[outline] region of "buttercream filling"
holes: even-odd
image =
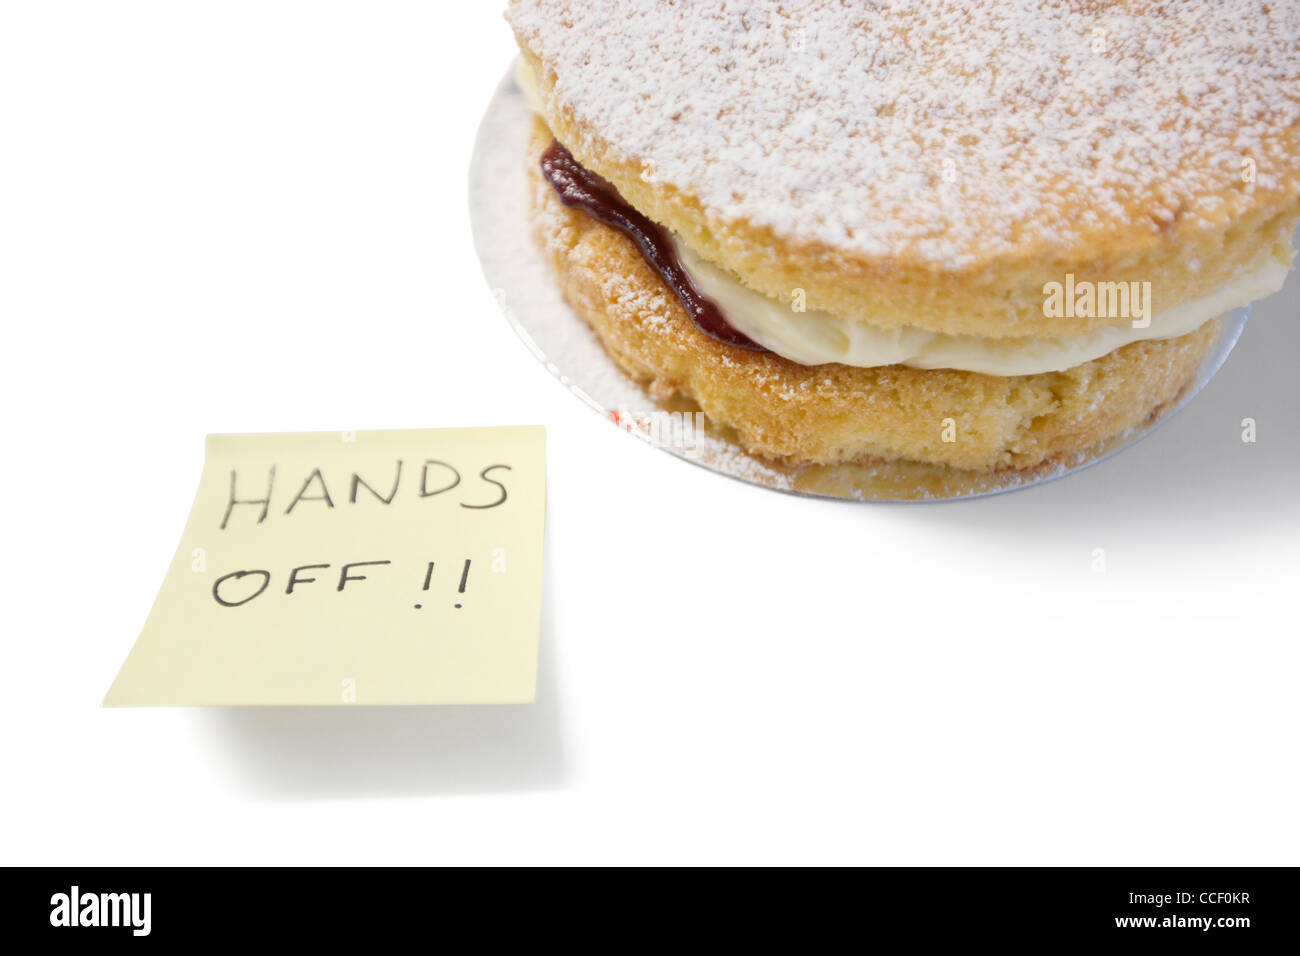
[[[1132,320],[1071,336],[1048,338],[989,338],[939,333],[912,327],[884,329],[859,320],[849,320],[820,311],[796,311],[793,306],[752,291],[727,272],[699,257],[678,239],[674,240],[679,259],[700,291],[718,305],[732,326],[774,353],[803,365],[837,363],[864,368],[898,364],[924,369],[950,368],[1001,376],[1026,375],[1067,369],[1100,357],[1133,342],[1173,338],[1193,332],[1205,322],[1279,290],[1289,270],[1274,259],[1219,286],[1207,294],[1155,313],[1144,327],[1135,327]]]

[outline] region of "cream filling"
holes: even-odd
[[[818,311],[795,311],[792,306],[751,290],[727,272],[697,256],[676,236],[672,237],[681,263],[701,291],[718,305],[732,326],[774,353],[805,366],[836,363],[864,368],[900,364],[922,369],[957,369],[999,376],[1026,375],[1068,369],[1100,357],[1136,341],[1173,338],[1193,332],[1205,322],[1277,291],[1283,284],[1289,269],[1271,258],[1262,267],[1239,276],[1203,296],[1153,314],[1145,327],[1134,327],[1131,321],[1076,335],[1051,338],[988,338],[938,333],[912,327],[888,330]],[[535,76],[523,56],[516,60],[515,77],[532,111],[544,113]]]
[[[699,289],[721,308],[730,324],[772,352],[803,365],[837,363],[865,368],[898,364],[924,369],[950,368],[1001,376],[1023,375],[1062,370],[1080,365],[1136,341],[1174,338],[1194,331],[1207,321],[1279,290],[1289,270],[1272,258],[1258,269],[1239,276],[1205,295],[1153,314],[1147,327],[1135,328],[1131,321],[1077,335],[1052,338],[1021,337],[998,339],[938,333],[910,327],[887,330],[817,311],[796,312],[792,306],[750,290],[725,271],[699,257],[674,236],[678,256]]]

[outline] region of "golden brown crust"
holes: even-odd
[[[1096,198],[1067,175],[1043,180],[1042,193],[1053,197],[1055,218],[1071,224],[1070,235],[1047,238],[1040,232],[970,247],[964,261],[944,263],[904,246],[869,255],[854,246],[792,238],[705,203],[689,186],[645,175],[649,158],[631,153],[575,113],[555,90],[563,78],[546,68],[547,55],[538,32],[519,31],[516,37],[538,83],[544,120],[581,163],[612,182],[633,206],[679,235],[697,253],[739,277],[749,287],[786,303],[801,289],[808,308],[886,328],[910,326],[943,333],[997,337],[1074,335],[1116,322],[1114,317],[1044,316],[1044,283],[1063,281],[1066,274],[1097,282],[1150,282],[1156,312],[1196,298],[1273,259],[1289,266],[1292,256],[1290,239],[1299,219],[1300,123],[1280,124],[1269,133],[1270,151],[1257,181],[1243,182],[1238,164],[1255,159],[1243,156],[1215,157],[1215,172],[1183,167],[1209,161],[1194,150],[1172,164],[1169,176],[1184,175],[1200,184],[1196,197],[1171,199],[1158,177],[1143,178],[1143,188],[1112,201],[1103,215]],[[974,177],[956,183],[958,209],[996,208],[998,188]],[[1177,115],[1152,117],[1152,125],[1187,125],[1187,144],[1211,133],[1230,141],[1232,128],[1200,129],[1195,107]],[[630,106],[638,99],[635,85],[626,95]],[[1026,174],[1008,169],[1006,177]],[[1239,117],[1242,125],[1259,120]]]
[[[695,400],[712,420],[735,428],[742,444],[752,452],[775,460],[828,464],[872,458],[923,461],[978,471],[1031,467],[1059,455],[1081,450],[1142,423],[1184,389],[1219,333],[1217,320],[1180,339],[1134,343],[1099,359],[1062,372],[1003,378],[956,370],[922,370],[899,366],[866,369],[840,365],[802,366],[779,357],[726,346],[700,333],[628,239],[584,214],[565,207],[537,169],[537,158],[552,138],[541,121],[536,122],[530,150],[530,202],[534,228],[569,303],[589,323],[618,365],[661,397],[676,392]]]

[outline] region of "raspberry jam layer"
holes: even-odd
[[[577,162],[568,150],[556,140],[543,154],[540,163],[543,174],[566,206],[579,209],[620,232],[636,244],[644,260],[673,292],[698,329],[712,338],[726,344],[754,351],[769,351],[731,325],[717,305],[701,293],[683,266],[673,244],[664,230],[628,204],[612,185]]]

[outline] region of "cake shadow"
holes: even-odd
[[[1037,486],[976,501],[938,502],[907,511],[909,515],[991,535],[1031,535],[1036,531],[1087,533],[1093,527],[1122,525],[1181,536],[1218,530],[1247,534],[1294,510],[1300,465],[1300,381],[1294,370],[1300,351],[1300,323],[1297,318],[1300,282],[1293,273],[1282,290],[1257,306],[1235,348],[1215,377],[1182,409],[1132,447],[1095,466]],[[1255,441],[1243,440],[1252,421]]]
[[[536,702],[530,705],[322,707],[268,707],[218,708],[204,713],[215,740],[226,753],[235,779],[255,797],[272,800],[415,797],[437,795],[544,791],[564,788],[567,777],[555,650],[556,641],[550,587],[550,557],[545,558]]]

